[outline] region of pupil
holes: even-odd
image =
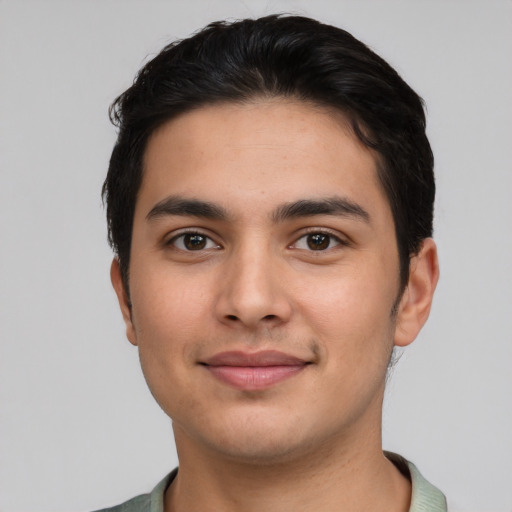
[[[329,236],[324,234],[319,233],[317,234],[309,235],[307,241],[309,248],[313,250],[320,250],[327,249],[329,245],[330,241]]]
[[[189,235],[185,235],[184,243],[187,248],[191,250],[197,250],[202,249],[204,248],[206,244],[206,240],[204,236],[197,234],[187,234]]]

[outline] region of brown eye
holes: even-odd
[[[324,250],[328,248],[330,244],[331,238],[330,236],[322,233],[316,233],[307,236],[307,243],[308,247],[312,250]]]
[[[209,237],[200,233],[191,232],[182,234],[175,237],[171,240],[170,244],[179,249],[185,251],[199,251],[207,249],[216,249],[220,247]]]
[[[309,251],[324,251],[344,243],[337,237],[331,234],[324,232],[312,232],[301,237],[294,243],[294,248]]]
[[[207,238],[205,236],[198,234],[187,234],[183,236],[183,243],[185,247],[189,250],[200,250],[206,247]]]

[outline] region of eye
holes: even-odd
[[[298,249],[317,251],[324,251],[328,249],[339,245],[342,243],[340,239],[331,234],[320,232],[313,232],[305,235],[301,237],[295,242],[294,247]]]
[[[207,249],[212,249],[219,248],[219,245],[217,244],[209,237],[200,233],[192,232],[187,232],[189,233],[184,233],[175,237],[170,240],[169,245],[172,245],[177,248],[184,251],[199,251]]]

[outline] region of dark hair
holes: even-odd
[[[107,208],[109,241],[119,259],[124,285],[128,291],[128,274],[134,211],[143,173],[143,158],[148,139],[155,129],[177,115],[206,105],[225,102],[244,102],[259,97],[290,97],[339,111],[349,121],[356,136],[378,154],[378,175],[387,196],[394,218],[400,265],[400,279],[403,291],[408,279],[410,257],[419,251],[423,239],[432,235],[434,191],[433,156],[425,131],[425,118],[422,100],[385,61],[346,31],[305,17],[272,15],[254,20],[250,19],[233,22],[214,22],[189,38],[169,44],[140,70],[132,86],[116,99],[110,109],[111,121],[120,128],[102,192]]]

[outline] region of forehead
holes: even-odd
[[[251,210],[270,208],[278,202],[291,201],[307,197],[323,197],[339,195],[370,204],[377,200],[386,202],[377,174],[377,156],[361,143],[352,132],[348,122],[340,113],[306,103],[284,99],[254,101],[247,104],[225,104],[203,107],[170,120],[152,135],[146,148],[143,179],[137,209],[146,211],[169,194],[197,198],[221,203],[232,208],[251,204]]]

